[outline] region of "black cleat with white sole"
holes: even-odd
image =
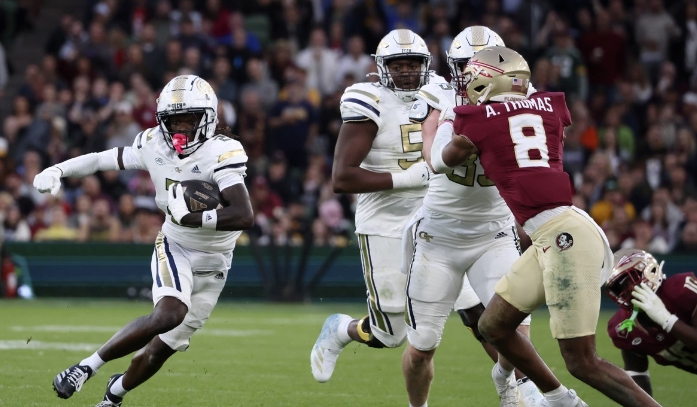
[[[124,374],[115,374],[110,377],[106,387],[106,391],[103,399],[100,403],[95,406],[98,407],[121,407],[122,402],[123,398],[115,395],[111,393],[110,389],[113,383]]]
[[[71,397],[75,392],[79,392],[86,381],[96,373],[89,366],[79,365],[76,364],[61,372],[54,379],[53,386],[59,398],[67,399]]]

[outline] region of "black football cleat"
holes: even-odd
[[[61,372],[54,378],[53,385],[55,391],[60,398],[67,399],[71,397],[75,392],[79,392],[86,381],[95,374],[89,366],[79,365],[76,364]]]

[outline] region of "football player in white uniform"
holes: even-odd
[[[247,157],[240,143],[219,131],[229,134],[229,129],[217,128],[217,97],[207,81],[193,75],[183,75],[174,78],[164,87],[157,101],[157,119],[159,126],[145,130],[137,135],[132,146],[83,155],[47,168],[35,177],[34,185],[39,191],[57,194],[61,186],[60,177],[82,177],[97,171],[138,169],[148,171],[156,189],[156,204],[167,216],[155,243],[151,266],[154,309],[150,314],[133,320],[119,331],[95,353],[57,375],[54,380],[54,388],[60,398],[69,398],[107,362],[137,351],[125,373],[113,375],[108,381],[106,393],[100,407],[120,406],[125,394],[147,380],[159,370],[165,361],[177,351],[185,351],[194,332],[201,328],[210,315],[225,284],[236,240],[243,230],[253,227],[253,213],[244,181]],[[207,181],[218,185],[225,208],[192,213],[187,209],[180,181],[192,179]]]
[[[439,344],[447,317],[453,308],[459,313],[463,321],[485,347],[496,363],[492,371],[492,376],[502,407],[518,407],[518,395],[514,367],[485,342],[477,330],[479,316],[494,294],[494,286],[520,256],[519,242],[513,215],[494,185],[486,176],[476,156],[458,167],[432,175],[422,206],[411,218],[408,225],[414,244],[408,248],[411,261],[407,286],[407,333],[408,343],[403,356],[403,370],[410,402],[414,407],[426,404],[433,375],[433,356]],[[430,164],[440,156],[438,146],[433,144],[441,112],[464,101],[458,93],[462,70],[472,56],[479,50],[488,46],[503,45],[503,41],[495,32],[484,26],[471,26],[455,37],[447,54],[448,65],[452,74],[452,84],[427,84],[418,91],[410,116],[413,122],[422,123],[425,159]],[[524,406],[539,406],[547,402],[533,383],[518,372],[521,386],[520,399]],[[520,331],[529,336],[529,317],[520,326]]]
[[[427,83],[445,83],[444,79],[428,70],[432,57],[422,38],[410,30],[398,29],[390,32],[381,40],[374,55],[379,75],[379,83],[359,83],[347,88],[342,96],[340,108],[343,121],[335,150],[332,179],[335,192],[357,194],[356,227],[367,294],[368,316],[358,320],[343,314],[335,314],[328,317],[311,352],[311,368],[314,378],[320,382],[326,382],[332,376],[337,358],[344,347],[353,340],[375,348],[392,348],[400,346],[406,340],[406,327],[404,316],[406,274],[401,272],[403,227],[410,214],[421,204],[430,174],[422,155],[421,123],[410,123],[409,114],[416,92]]]

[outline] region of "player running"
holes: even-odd
[[[609,296],[622,308],[611,317],[608,323],[607,331],[615,346],[621,350],[625,371],[649,394],[653,394],[648,369],[650,356],[660,365],[673,366],[697,375],[697,279],[692,272],[681,273],[666,278],[662,270],[663,262],[659,263],[651,254],[639,249],[623,249],[616,252],[613,272],[607,281],[606,288]]]
[[[409,215],[421,204],[430,175],[428,165],[423,161],[422,150],[421,124],[409,122],[409,113],[417,91],[427,83],[445,83],[444,79],[429,71],[431,56],[422,38],[410,30],[398,29],[390,32],[381,40],[374,55],[378,71],[379,83],[364,82],[348,87],[342,96],[340,108],[343,121],[335,150],[332,179],[335,192],[357,194],[356,227],[367,294],[368,316],[358,319],[342,314],[335,314],[328,317],[311,352],[310,360],[313,377],[320,382],[326,382],[331,378],[339,353],[352,341],[358,341],[374,348],[392,348],[400,346],[406,340],[406,326],[404,315],[406,275],[401,272],[403,227]]]
[[[156,204],[168,215],[156,240],[151,265],[154,309],[149,315],[133,320],[119,331],[95,353],[57,375],[52,385],[60,398],[69,398],[107,362],[137,351],[126,372],[113,375],[108,381],[105,395],[98,407],[119,407],[126,393],[152,377],[176,351],[185,351],[194,332],[201,328],[210,315],[225,284],[235,243],[242,231],[253,227],[253,213],[244,181],[247,157],[240,142],[219,133],[230,130],[217,128],[217,97],[209,84],[198,76],[184,75],[174,78],[164,87],[157,101],[157,119],[159,126],[145,130],[137,135],[132,146],[83,155],[47,168],[35,177],[34,186],[40,191],[56,195],[61,187],[60,177],[82,177],[100,171],[138,169],[148,171],[156,189]],[[218,186],[226,206],[221,209],[190,213],[185,202],[180,182],[191,179],[205,180]]]
[[[477,321],[494,293],[494,288],[499,279],[505,275],[521,254],[513,215],[491,180],[486,177],[477,156],[473,155],[461,165],[432,176],[421,208],[411,219],[408,228],[414,243],[408,250],[410,261],[407,288],[407,335],[408,343],[403,356],[403,371],[411,406],[423,406],[427,400],[434,372],[433,357],[440,342],[446,320],[453,308],[460,314],[465,325],[471,328],[476,338],[493,353],[495,364],[492,375],[502,407],[518,407],[520,398],[523,406],[539,406],[547,402],[534,384],[520,374],[521,391],[518,395],[514,367],[483,340],[477,329]],[[447,54],[447,59],[453,80],[450,85],[441,83],[424,85],[417,94],[410,116],[411,120],[422,124],[423,150],[427,162],[431,163],[431,155],[441,155],[438,149],[431,150],[441,112],[465,101],[459,89],[464,89],[461,81],[463,69],[475,52],[488,46],[503,45],[501,38],[487,27],[473,26],[467,28],[455,37]],[[529,337],[530,316],[521,323],[519,330]]]
[[[530,75],[528,64],[516,51],[497,46],[485,48],[474,55],[463,72],[463,83],[470,105],[457,107],[442,114],[434,145],[444,144],[441,157],[430,157],[436,171],[462,164],[473,154],[478,154],[488,178],[494,182],[506,203],[532,240],[532,245],[514,264],[511,270],[496,284],[496,292],[479,321],[480,332],[503,356],[535,382],[552,407],[586,406],[575,393],[562,385],[538,355],[527,337],[517,331],[519,324],[538,307],[546,303],[549,309],[552,334],[558,341],[562,355],[571,374],[625,406],[659,406],[622,369],[598,357],[595,351],[595,333],[600,307],[600,288],[611,268],[612,254],[603,232],[586,213],[572,206],[570,178],[562,169],[562,148],[564,127],[572,124],[563,93],[538,92],[526,98]]]

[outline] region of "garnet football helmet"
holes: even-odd
[[[188,139],[181,149],[180,154],[187,155],[192,153],[197,149],[208,139],[214,136],[217,123],[218,123],[217,112],[218,101],[214,91],[207,81],[195,75],[179,75],[166,84],[157,100],[157,108],[156,119],[167,143],[174,150],[173,138],[176,132],[171,129],[169,121],[170,116],[191,113],[195,114],[198,122],[197,126],[192,131],[194,136]]]
[[[664,262],[659,263],[650,253],[642,250],[628,248],[630,249],[621,249],[614,254],[614,266],[611,274],[606,283],[606,289],[610,297],[621,307],[629,310],[633,309],[632,298],[632,292],[635,286],[644,282],[652,291],[656,292],[665,278],[662,269]]]
[[[476,52],[486,47],[493,46],[506,46],[499,35],[487,27],[483,26],[472,26],[466,28],[455,37],[452,42],[449,51],[446,52],[447,59],[447,63],[451,73],[451,85],[456,89],[459,96],[458,102],[463,101],[468,104],[463,81],[463,73],[466,65]]]
[[[414,100],[414,96],[420,87],[428,83],[430,73],[429,69],[432,57],[423,39],[418,35],[412,31],[407,29],[396,29],[387,34],[380,42],[377,48],[376,53],[372,55],[375,59],[381,84],[386,87],[394,91],[397,96],[402,100],[406,102],[410,102]],[[417,58],[421,60],[421,68],[419,74],[419,85],[415,88],[405,88],[397,86],[387,66],[390,61],[404,58]]]
[[[531,72],[527,62],[517,51],[501,46],[494,46],[485,48],[477,52],[470,60],[466,67],[462,76],[462,82],[470,105],[480,105],[490,101],[497,102],[502,102],[526,99],[528,89],[530,82]]]

